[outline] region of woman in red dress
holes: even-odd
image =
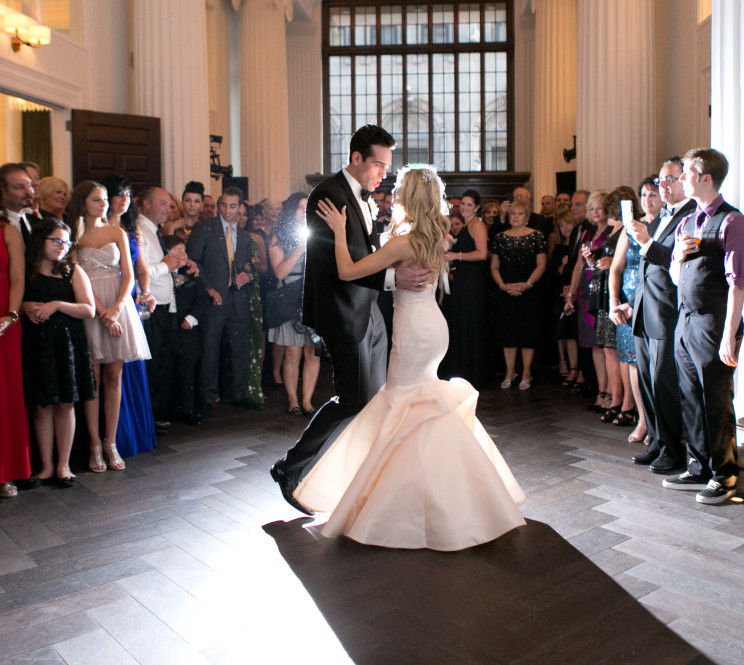
[[[25,264],[23,242],[19,231],[0,217],[0,498],[17,497],[18,491],[12,479],[27,479],[30,474],[28,424],[23,396],[21,352],[21,327],[18,321],[18,311],[23,297]]]

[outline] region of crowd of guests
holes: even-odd
[[[68,461],[75,427],[74,403],[82,401],[90,446],[90,471],[124,470],[126,457],[151,449],[176,417],[194,426],[222,399],[249,410],[263,409],[265,384],[284,388],[290,416],[314,416],[313,396],[324,349],[318,334],[301,324],[307,194],[295,193],[282,203],[266,200],[252,206],[238,189],[227,188],[215,203],[198,182],[187,182],[180,199],[154,186],[133,201],[130,183],[118,175],[81,183],[71,193],[64,180],[40,177],[33,163],[0,166],[3,218],[0,229],[0,314],[0,349],[5,377],[0,391],[0,483],[4,497],[18,492],[12,480],[30,477],[27,421],[17,416],[30,407],[42,467],[28,483],[55,480],[64,487],[75,484]],[[531,390],[536,357],[558,369],[562,386],[588,398],[603,423],[631,428],[628,441],[647,445],[632,461],[660,474],[682,473],[663,481],[664,488],[696,491],[700,503],[722,503],[733,495],[737,475],[732,375],[740,338],[744,261],[739,258],[744,219],[717,194],[729,164],[715,150],[699,150],[668,160],[637,187],[543,195],[535,214],[530,191],[520,186],[505,200],[483,202],[475,189],[449,199],[451,229],[438,300],[449,327],[450,347],[439,369],[440,378],[463,377],[479,388]],[[377,190],[374,230],[382,244],[394,229],[392,193]],[[392,294],[383,291],[378,299],[389,333],[392,322]]]
[[[223,401],[248,410],[263,409],[265,381],[285,391],[289,415],[313,417],[313,395],[324,350],[320,338],[299,322],[304,274],[306,193],[295,193],[282,203],[265,200],[253,206],[238,188],[226,188],[216,203],[199,182],[187,182],[180,199],[158,187],[147,188],[134,200],[130,182],[115,173],[71,188],[58,177],[41,178],[37,164],[10,163],[0,166],[0,418],[0,496],[6,498],[43,483],[75,486],[69,458],[76,433],[76,404],[86,426],[91,472],[126,469],[126,458],[154,448],[157,436],[167,434],[175,418],[199,427],[205,413]],[[32,441],[39,468],[30,469]]]

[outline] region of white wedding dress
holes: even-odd
[[[526,498],[489,435],[475,416],[478,394],[468,382],[458,378],[448,382],[437,379],[437,368],[448,347],[448,327],[435,301],[435,285],[429,285],[423,292],[395,291],[393,344],[386,383],[308,473],[294,492],[294,498],[315,512],[332,513],[321,534],[330,538],[343,534],[358,542],[386,547],[453,551],[490,541],[525,522],[517,506]]]

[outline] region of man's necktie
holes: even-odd
[[[660,216],[662,219],[673,215],[673,209],[665,207],[663,208],[662,208],[660,212]]]
[[[369,199],[372,193],[372,192],[369,191],[365,189],[362,189],[361,194],[361,199],[366,203]]]
[[[233,234],[231,226],[228,226],[225,239],[226,239],[226,246],[228,259],[229,269],[229,275],[228,286],[232,286],[233,276],[234,250]]]

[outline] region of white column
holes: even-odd
[[[654,0],[578,0],[577,127],[577,186],[584,189],[613,188],[619,185],[629,185],[635,189],[641,179],[659,167],[655,162],[656,131],[655,97]]]
[[[744,171],[740,162],[744,156],[744,136],[741,130],[741,115],[744,108],[744,92],[741,85],[741,75],[744,70],[744,52],[740,37],[744,24],[744,12],[739,0],[713,0],[712,10],[711,39],[711,146],[725,154],[729,162],[729,172],[721,190],[724,197],[731,204],[741,208],[743,202],[741,193],[744,182]],[[738,421],[744,422],[744,371],[740,370],[744,359],[740,353],[740,364],[735,375],[735,391],[734,406]]]
[[[162,166],[162,183],[155,183],[179,196],[185,183],[193,179],[209,183],[209,104],[205,92],[208,75],[206,40],[206,13],[204,0],[133,0],[133,67],[134,91],[131,113],[161,118]]]
[[[576,0],[534,0],[536,5],[534,122],[533,197],[537,203],[544,194],[554,194],[556,190],[555,173],[575,169],[576,162],[566,163],[563,157],[563,150],[572,146],[576,128],[577,11]]]
[[[296,19],[288,25],[287,36],[289,121],[289,135],[292,148],[290,170],[290,191],[308,191],[306,175],[322,172],[323,167],[322,156],[322,70],[320,4],[317,4],[311,21],[300,21]]]
[[[290,170],[286,35],[286,0],[244,0],[242,6],[241,43],[241,173],[249,178],[250,198],[254,203],[266,197],[282,201],[289,194]]]

